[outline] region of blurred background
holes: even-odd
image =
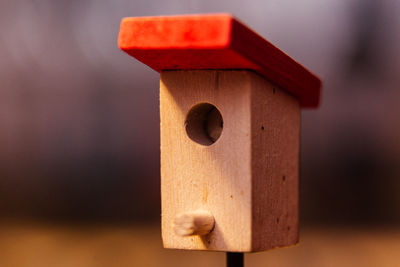
[[[163,1],[113,0],[58,1],[42,0],[1,0],[0,6],[0,266],[187,266],[224,266],[223,253],[183,252],[162,250],[159,232],[160,206],[158,74],[119,50],[116,45],[121,17],[216,12],[230,12],[324,80],[322,106],[317,110],[302,111],[301,180],[301,241],[298,247],[247,256],[248,266],[400,266],[400,257],[394,252],[400,249],[400,55],[400,0],[307,0],[303,1],[267,0],[177,0]]]

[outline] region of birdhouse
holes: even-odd
[[[123,18],[120,29],[119,45],[122,50],[160,73],[160,99],[162,236],[164,247],[177,249],[210,250],[234,252],[251,252],[292,245],[298,243],[299,211],[299,160],[300,108],[316,108],[319,104],[321,83],[319,79],[265,39],[228,14],[198,15]]]

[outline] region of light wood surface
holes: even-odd
[[[299,175],[300,109],[299,102],[293,97],[269,83],[261,77],[255,75],[252,79],[251,125],[252,177],[252,251],[258,251],[296,244],[298,240],[299,203]]]
[[[250,183],[251,169],[250,104],[251,99],[250,76],[248,72],[242,71],[170,71],[161,73],[160,100],[161,124],[161,188],[162,210],[162,235],[165,248],[236,251],[251,251],[251,187]],[[214,144],[207,146],[199,144],[188,137],[185,128],[186,116],[193,106],[201,103],[208,103],[213,105],[221,112],[224,123],[220,138]],[[203,209],[212,213],[215,219],[215,228],[209,235],[184,237],[176,235],[173,229],[173,221],[178,213],[193,211]]]
[[[260,76],[250,71],[168,71],[161,74],[160,90],[161,134],[161,187],[162,209],[162,234],[164,246],[168,248],[229,251],[258,251],[280,246],[294,245],[298,238],[298,153],[300,108],[296,99],[273,85]],[[220,137],[213,143],[198,143],[189,138],[185,129],[186,116],[193,107],[202,103],[213,104],[222,115],[223,127]],[[215,227],[209,235],[184,237],[175,234],[173,221],[178,214],[198,210],[207,210],[215,217]]]

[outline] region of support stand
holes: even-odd
[[[226,259],[227,267],[244,267],[244,255],[243,253],[233,252],[227,252],[226,255]]]

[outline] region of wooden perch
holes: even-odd
[[[214,226],[214,218],[211,213],[206,211],[200,210],[199,211],[184,213],[177,215],[174,221],[174,230],[176,234],[181,236],[200,235],[205,235],[211,232]]]

